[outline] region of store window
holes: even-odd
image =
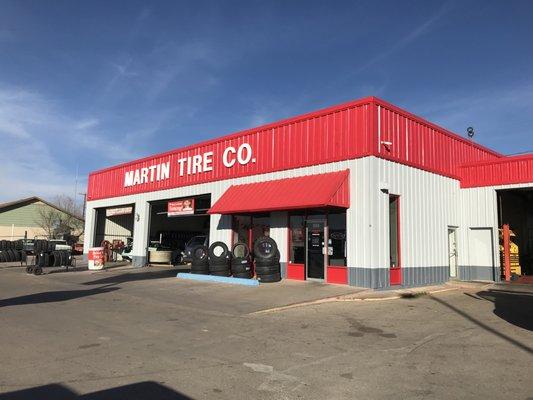
[[[252,243],[257,239],[262,236],[270,236],[270,214],[254,214],[252,217]]]
[[[240,242],[248,244],[251,225],[251,216],[243,216],[237,215],[233,217],[233,243],[237,243]]]
[[[305,264],[305,215],[291,215],[289,223],[290,235],[290,262],[297,264]]]
[[[270,218],[269,214],[257,214],[252,216],[247,216],[239,215],[233,216],[233,243],[241,242],[247,244],[251,249],[254,241],[261,236],[270,236]]]
[[[399,196],[391,195],[389,198],[389,226],[390,260],[390,268],[396,268],[400,267],[400,255],[399,250],[400,246],[399,229]]]
[[[332,213],[328,214],[328,225],[329,233],[328,248],[329,260],[328,265],[333,266],[347,266],[346,259],[347,250],[346,241],[346,212],[343,213]]]

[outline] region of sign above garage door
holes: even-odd
[[[168,202],[168,207],[167,211],[168,213],[168,217],[172,217],[184,215],[194,214],[195,204],[195,198],[184,199],[171,201]]]
[[[133,210],[133,206],[125,206],[127,207],[107,208],[106,211],[106,215],[107,217],[112,216],[116,216],[123,215],[132,214]]]

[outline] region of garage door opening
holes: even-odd
[[[507,224],[510,230],[510,238],[509,255],[511,279],[517,281],[533,283],[533,188],[503,190],[497,191],[498,201],[498,209],[500,240],[500,259],[502,278],[505,276],[504,264],[503,226]]]
[[[94,247],[104,247],[105,251],[104,255],[105,262],[112,261],[131,261],[130,254],[133,246],[134,222],[135,209],[133,204],[96,209],[96,225],[94,243]]]
[[[199,196],[180,198],[168,199],[151,203],[149,238],[148,255],[148,263],[155,264],[177,265],[191,262],[190,251],[194,245],[209,243],[210,216],[206,213],[211,206],[211,196],[208,194]]]

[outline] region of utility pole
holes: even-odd
[[[86,202],[86,193],[79,193],[77,194],[82,195],[84,200],[83,201],[82,215],[84,220],[85,220],[85,216]]]

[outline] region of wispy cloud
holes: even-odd
[[[5,189],[0,191],[0,201],[35,194],[45,197],[63,193],[72,194],[76,164],[83,164],[92,156],[111,162],[121,161],[139,156],[139,152],[135,150],[134,141],[117,142],[108,140],[110,136],[108,131],[100,128],[100,119],[92,116],[80,118],[72,115],[51,99],[38,93],[19,88],[0,86],[0,157],[2,164],[0,171],[0,186]]]
[[[391,46],[378,53],[372,57],[365,63],[361,65],[350,73],[350,75],[358,74],[383,61],[405,48],[430,31],[434,24],[449,12],[451,8],[451,2],[449,1],[442,4],[438,11],[412,30],[402,37]]]
[[[533,82],[513,82],[505,86],[488,87],[487,89],[468,93],[458,90],[442,94],[432,94],[431,99],[419,99],[406,105],[410,110],[455,132],[463,134],[468,126],[474,126],[476,134],[474,140],[504,153],[511,153],[527,151],[533,151],[533,129],[529,120],[524,120],[524,115],[533,115]]]

